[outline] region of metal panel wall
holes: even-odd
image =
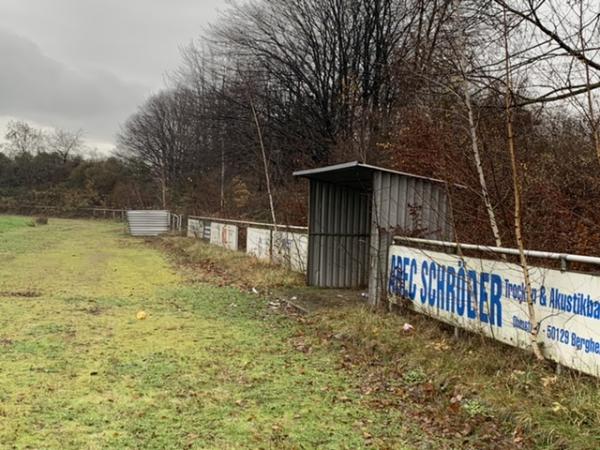
[[[370,196],[367,190],[361,191],[344,186],[311,179],[310,184],[310,203],[309,222],[308,283],[314,286],[338,288],[357,288],[367,285],[370,214]]]
[[[402,235],[420,237],[438,240],[453,240],[453,229],[450,218],[446,188],[445,184],[425,179],[378,171],[373,173],[373,193],[371,223],[371,236],[369,290],[369,297],[372,303],[377,303],[381,297],[385,295],[387,283],[387,253],[392,241],[393,235]]]
[[[127,212],[127,220],[129,233],[133,236],[157,236],[161,234],[169,232],[170,228],[170,215],[169,211],[156,210],[152,211],[139,210],[139,211],[132,210]]]

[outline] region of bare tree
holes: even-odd
[[[506,130],[507,134],[507,142],[510,158],[514,200],[514,228],[517,246],[519,251],[519,257],[525,285],[525,292],[529,318],[532,326],[531,333],[531,343],[533,352],[538,359],[544,358],[537,340],[539,329],[539,323],[536,319],[535,310],[533,302],[532,292],[529,269],[524,245],[522,225],[521,193],[520,174],[517,161],[513,123],[514,94],[512,84],[512,75],[511,58],[509,44],[509,35],[510,29],[507,17],[506,10],[503,10],[503,35],[505,70],[505,82],[506,86],[505,101]]]
[[[251,1],[235,7],[213,31],[214,40],[229,58],[266,75],[271,86],[284,92],[287,105],[294,104],[304,119],[303,127],[317,131],[321,137],[321,146],[313,150],[315,162],[325,161],[330,147],[338,141],[355,142],[361,159],[368,159],[366,155],[375,145],[391,105],[403,93],[397,79],[414,70],[414,64],[423,69],[435,49],[441,22],[446,20],[449,0],[431,3],[420,0],[402,2],[395,0],[276,0],[269,2]],[[395,70],[400,63],[412,66],[404,70]],[[414,35],[417,35],[419,50],[415,50]]]
[[[73,132],[62,129],[56,129],[47,139],[49,148],[56,153],[60,155],[63,160],[63,163],[66,163],[70,156],[79,152],[83,146],[83,130],[78,130]]]
[[[171,188],[180,181],[185,165],[189,147],[193,142],[194,138],[193,129],[194,125],[192,116],[187,113],[185,102],[185,94],[173,90],[163,92],[152,97],[126,122],[118,136],[119,145],[126,155],[134,157],[149,167],[159,183],[162,208],[168,208]]]
[[[587,105],[584,114],[589,124],[593,147],[594,147],[598,161],[600,162],[600,121],[596,118],[593,89],[591,89],[592,81],[591,69],[589,64],[584,64],[585,83],[589,88],[586,94]],[[579,1],[579,38],[582,56],[585,60],[587,54],[588,38],[586,38],[585,9],[590,7],[589,3],[582,0]]]
[[[515,70],[528,70],[535,88],[528,96],[520,93],[517,104],[522,105],[537,103],[548,103],[567,99],[600,88],[600,4],[583,0],[568,2],[560,0],[493,0],[501,9],[518,20],[518,33],[522,42],[526,43],[514,58],[516,62],[513,66]],[[558,81],[548,79],[552,77],[558,77]],[[580,68],[586,68],[583,74]]]
[[[42,131],[31,126],[27,122],[21,121],[10,121],[7,126],[5,137],[8,142],[4,147],[9,155],[35,154],[44,149],[44,135]]]
[[[469,76],[475,71],[474,56],[467,54],[473,47],[469,29],[475,21],[476,31],[480,31],[480,8],[474,8],[470,5],[465,5],[466,1],[462,0],[455,0],[452,25],[458,29],[453,30],[456,36],[456,40],[450,40],[450,46],[455,56],[460,82],[460,92],[467,114],[468,127],[474,164],[477,171],[481,195],[488,216],[490,227],[497,247],[502,247],[502,241],[495,212],[491,200],[481,156],[478,134],[478,128],[475,117],[474,106],[471,93],[472,85]],[[472,12],[470,17],[465,10],[469,6]]]

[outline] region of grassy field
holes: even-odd
[[[33,220],[28,218],[22,217],[7,217],[5,216],[0,218],[0,234],[32,224]]]
[[[24,219],[0,218],[0,223],[22,224],[18,226],[1,225],[0,252],[4,261],[0,268],[0,444],[6,448],[356,448],[372,445],[377,434],[393,440],[395,448],[403,448],[403,438],[409,431],[396,414],[366,410],[358,400],[349,375],[336,368],[337,353],[324,350],[307,352],[293,344],[302,334],[302,323],[270,311],[258,296],[230,288],[186,281],[172,269],[162,255],[139,240],[123,237],[120,226],[107,223],[51,219],[48,226],[29,227]],[[135,319],[139,310],[147,311],[147,320]]]
[[[533,362],[529,355],[470,336],[454,342],[448,332],[417,316],[373,314],[351,303],[344,307],[323,307],[316,314],[299,315],[283,308],[282,298],[337,297],[301,287],[301,277],[185,238],[168,238],[150,243],[125,236],[119,224],[51,219],[49,226],[29,226],[30,219],[0,217],[0,448],[288,448],[501,449],[508,448],[597,449],[600,403],[596,382],[570,374],[554,379],[550,368]],[[415,325],[415,333],[403,334],[400,329],[406,320]],[[135,318],[142,309],[148,314],[145,320]]]

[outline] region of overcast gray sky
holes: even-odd
[[[179,61],[178,46],[185,45],[200,35],[208,23],[214,21],[219,11],[226,8],[226,0],[0,0],[0,138],[4,136],[6,122],[12,119],[24,120],[41,127],[59,127],[73,130],[84,129],[88,144],[107,152],[114,144],[114,137],[120,123],[149,95],[162,87],[165,73],[176,68]]]

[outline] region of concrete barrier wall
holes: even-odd
[[[271,257],[271,236],[272,232],[269,229],[253,228],[248,227],[247,231],[246,252],[251,255],[263,261],[270,261]]]
[[[187,230],[188,236],[206,240],[213,244],[232,250],[240,249],[260,260],[282,265],[294,271],[303,273],[307,271],[308,248],[308,234],[295,231],[306,229],[301,227],[280,228],[277,232],[272,229],[270,224],[255,222],[248,222],[225,219],[221,221],[207,217],[189,217]],[[242,232],[241,237],[242,242],[240,242],[240,228]]]
[[[212,222],[210,230],[210,244],[216,245],[232,250],[236,251],[238,248],[238,227],[234,225],[225,224],[216,222]]]
[[[247,228],[246,252],[256,257],[261,260],[268,261],[285,266],[294,271],[301,272],[306,272],[308,248],[308,237],[306,234],[283,231],[274,231],[269,229],[251,228]]]
[[[306,272],[307,268],[308,242],[308,236],[305,234],[282,231],[273,232],[273,262],[283,265],[297,272]]]
[[[187,235],[188,237],[203,238],[204,226],[203,221],[196,219],[188,219]]]

